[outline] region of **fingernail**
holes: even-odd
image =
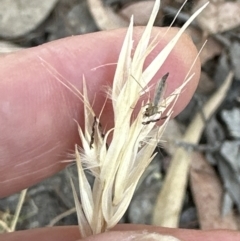
[[[124,232],[116,231],[112,231],[110,232],[102,233],[102,234],[94,236],[89,237],[83,240],[86,241],[182,241],[172,236],[167,235],[163,235],[156,233],[150,233],[146,231],[136,232],[128,232],[130,231]]]

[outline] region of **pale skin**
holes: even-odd
[[[74,85],[81,90],[82,75],[84,74],[90,91],[89,95],[93,100],[95,93],[98,93],[94,108],[99,111],[105,99],[104,95],[99,91],[103,85],[109,85],[113,77],[115,66],[108,66],[91,72],[92,68],[108,63],[116,63],[122,41],[126,30],[121,29],[108,32],[102,32],[81,36],[67,38],[27,50],[0,56],[0,167],[0,197],[7,196],[33,185],[61,170],[65,165],[60,162],[66,158],[67,153],[73,149],[75,143],[79,143],[76,124],[73,120],[74,118],[82,125],[83,105],[76,97],[53,77],[41,63],[40,56]],[[166,229],[159,227],[136,225],[119,225],[111,232],[91,237],[92,241],[124,240],[131,234],[127,231],[137,231],[146,230],[154,232],[171,234],[186,241],[234,241],[240,240],[240,234],[233,231],[200,231],[173,229]],[[166,96],[179,86],[196,56],[197,52],[191,41],[187,36],[183,36],[174,50],[156,77],[155,81],[168,72],[170,73],[166,92]],[[43,240],[60,241],[67,240],[71,241],[80,239],[80,235],[77,227],[57,227],[55,228],[45,228],[0,235],[0,240],[8,241],[23,240],[29,240],[39,241]],[[200,71],[200,64],[198,60],[193,69],[195,75],[186,87],[185,94],[181,95],[174,109],[174,114],[181,112],[192,97],[198,83]],[[153,57],[167,42],[176,33],[177,29],[171,29],[148,59]],[[111,107],[107,105],[101,121],[105,125],[111,126]],[[143,28],[135,28],[135,40],[141,33]],[[154,34],[164,33],[165,29],[154,28]]]

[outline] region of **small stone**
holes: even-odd
[[[240,109],[238,108],[234,108],[230,110],[223,110],[221,114],[222,118],[226,125],[232,137],[237,139],[240,138]]]
[[[52,10],[58,1],[59,0],[43,0],[39,1],[19,0],[1,0],[0,15],[0,36],[4,38],[12,39],[24,36],[26,34],[35,29],[45,20]]]
[[[239,80],[240,80],[240,70],[239,65],[240,67],[240,43],[236,41],[234,42],[230,45],[230,55],[232,62],[234,70],[235,78]]]
[[[20,50],[24,49],[23,48],[10,42],[6,41],[0,41],[0,54],[8,53],[13,52]]]
[[[67,18],[69,25],[74,34],[84,34],[97,31],[97,27],[88,9],[88,6],[86,2],[82,2],[72,8],[72,10],[68,13]]]
[[[224,158],[228,163],[231,167],[233,171],[239,175],[240,173],[240,152],[239,154],[240,146],[240,141],[238,140],[234,141],[225,141],[222,146],[220,152]],[[240,177],[239,180],[240,182]]]

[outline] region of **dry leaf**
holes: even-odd
[[[221,215],[223,196],[223,190],[222,185],[213,168],[200,153],[193,153],[192,156],[190,174],[190,182],[194,200],[197,207],[200,225],[202,230],[219,229],[226,229],[237,230],[238,228],[237,222],[234,216],[232,211],[225,216]]]
[[[173,155],[175,152],[177,148],[176,143],[176,141],[180,141],[182,138],[182,132],[178,122],[174,119],[170,120],[165,130],[165,131],[162,136],[161,146],[163,146],[165,150],[166,150],[168,154]]]
[[[199,82],[197,89],[197,91],[196,92],[201,94],[205,94],[206,95],[212,93],[216,88],[216,83],[205,73],[207,72],[201,71],[201,74]]]
[[[201,63],[202,65],[208,61],[216,56],[221,54],[223,49],[221,44],[214,39],[213,37],[209,37],[207,40],[206,44],[202,50],[199,56],[201,61]],[[202,43],[199,43],[197,46],[198,50],[199,49],[202,47]]]
[[[209,36],[207,39],[207,41],[200,53],[199,58],[200,56],[201,63],[202,65],[208,61],[216,56],[221,54],[222,50],[223,49],[221,44],[215,39],[213,37]],[[191,26],[187,29],[186,33],[188,33],[191,37],[196,45],[196,46],[199,51],[202,47],[205,41],[205,39],[203,39],[203,36],[202,31],[199,30]]]
[[[223,32],[239,26],[240,24],[240,1],[228,2],[229,1],[217,0],[209,0],[210,4],[208,6],[203,12],[202,14],[198,16],[196,20],[201,28],[205,31],[210,34],[213,34]],[[209,1],[207,0],[199,0],[193,9],[193,12],[205,3]]]
[[[137,2],[133,3],[122,9],[119,13],[122,16],[129,21],[132,15],[134,16],[134,24],[137,25],[146,25],[148,21],[150,15],[155,1],[140,1],[142,2]]]
[[[103,4],[104,3],[100,0],[88,0],[88,3],[90,11],[99,29],[104,30],[108,30],[120,28],[129,26],[129,21],[124,20],[123,18],[116,13],[109,7]]]

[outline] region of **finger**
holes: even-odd
[[[140,238],[148,233],[152,233],[164,235],[170,235],[184,241],[201,241],[205,240],[210,241],[240,241],[240,233],[236,231],[226,230],[214,230],[210,231],[194,230],[175,229],[156,227],[145,225],[128,225],[118,225],[115,231],[108,232],[87,238],[82,240],[91,241],[110,241],[114,240],[116,241],[135,240],[141,240]],[[42,241],[46,240],[55,241],[73,241],[80,240],[80,236],[78,227],[74,226],[67,226],[63,227],[43,228],[16,232],[5,234],[0,235],[0,240],[9,241],[14,241],[23,240],[28,241],[32,240],[37,241]],[[152,238],[147,240],[153,240]]]
[[[235,241],[240,240],[240,233],[236,231],[230,230],[207,230],[209,231],[197,230],[184,229],[168,228],[160,227],[147,225],[125,224],[120,224],[115,227],[114,230],[119,231],[125,232],[134,231],[139,231],[141,232],[145,230],[146,231],[150,233],[154,233],[154,232],[165,235],[171,235],[181,240],[186,241],[201,241],[205,240],[210,241]],[[96,240],[100,241],[102,240],[97,238]]]
[[[0,141],[1,164],[0,177],[0,196],[5,196],[34,184],[60,170],[64,166],[60,161],[65,160],[67,155],[79,140],[76,124],[73,119],[77,120],[81,125],[83,121],[83,105],[79,99],[56,79],[56,75],[49,72],[49,68],[42,64],[42,59],[64,77],[64,83],[69,82],[81,91],[82,87],[82,76],[85,75],[89,91],[89,97],[92,101],[96,95],[94,109],[99,112],[105,100],[105,97],[102,90],[103,86],[110,85],[113,77],[116,66],[108,66],[92,71],[95,67],[109,63],[116,63],[126,30],[122,29],[108,32],[102,32],[63,39],[37,47],[4,56],[0,60]],[[192,63],[196,57],[197,52],[191,41],[187,36],[183,36],[178,43],[155,78],[157,79],[167,72],[171,73],[168,82],[168,94],[181,84]],[[196,74],[186,87],[185,94],[180,97],[175,109],[175,113],[181,111],[189,101],[198,83],[200,69],[198,62],[192,70]],[[169,41],[176,33],[177,29],[171,29],[154,50],[148,59],[149,62]],[[104,125],[111,124],[110,102],[106,107],[101,120]],[[161,36],[165,33],[166,29],[155,28],[153,33]],[[143,28],[135,28],[135,39],[140,38]]]
[[[63,227],[42,228],[37,229],[27,230],[10,233],[1,234],[0,237],[0,241],[17,241],[21,240],[28,241],[47,241],[45,240],[54,241],[75,241],[80,239],[80,235],[78,227],[74,226],[65,226]]]

